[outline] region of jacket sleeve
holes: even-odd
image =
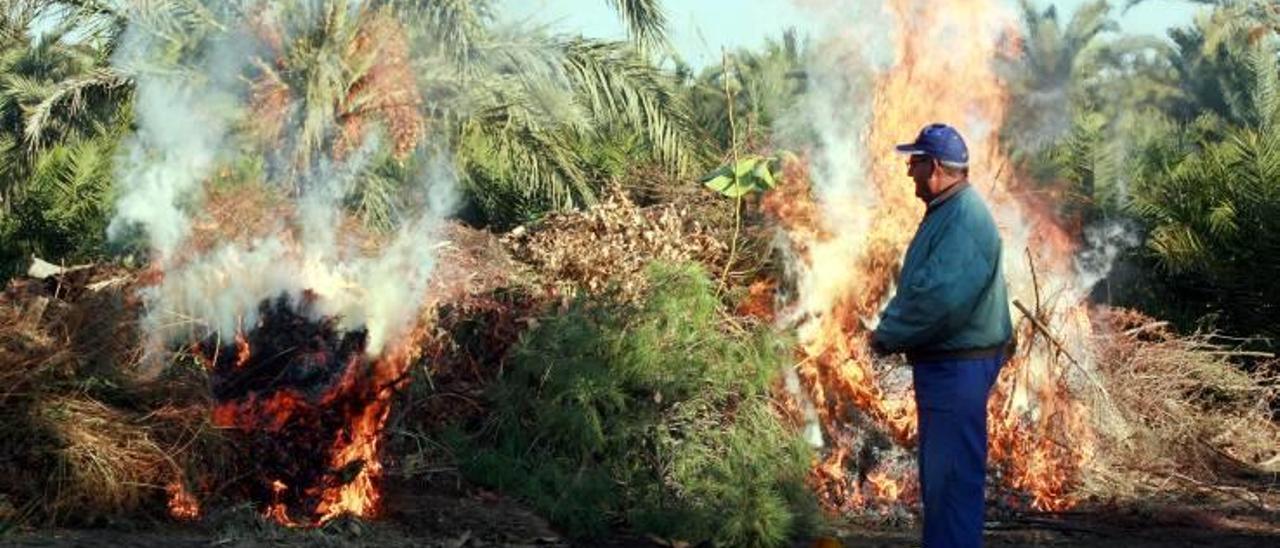
[[[994,265],[969,233],[954,228],[944,232],[929,256],[920,267],[904,274],[896,293],[881,317],[874,339],[888,351],[901,351],[926,347],[937,342],[948,333],[963,327],[991,277]]]

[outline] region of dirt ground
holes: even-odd
[[[443,548],[595,546],[615,548],[673,546],[659,540],[624,535],[588,542],[569,542],[534,513],[509,499],[481,490],[441,493],[442,489],[402,486],[388,488],[385,515],[376,521],[337,520],[315,530],[292,530],[265,523],[245,508],[207,516],[196,524],[182,525],[164,521],[111,523],[99,528],[13,531],[0,536],[0,546],[101,548],[127,546],[150,548],[185,548],[229,546],[263,547],[276,546],[434,547]],[[1264,502],[1182,504],[1143,508],[1102,507],[1051,515],[1010,514],[987,521],[987,546],[1045,546],[1079,548],[1122,547],[1187,547],[1270,548],[1280,546],[1280,507]],[[793,546],[893,548],[919,546],[918,531],[912,523],[893,524],[839,520],[831,524],[828,539],[800,539]]]

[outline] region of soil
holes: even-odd
[[[385,516],[373,521],[338,519],[317,530],[292,530],[265,523],[243,508],[205,517],[199,523],[182,525],[163,521],[116,523],[93,529],[54,529],[13,531],[0,535],[0,546],[72,548],[133,546],[145,548],[186,548],[228,546],[264,547],[297,546],[437,547],[441,548],[601,546],[619,548],[689,545],[626,535],[576,543],[561,536],[544,520],[517,502],[488,491],[417,483],[388,487]],[[1122,546],[1135,548],[1182,547],[1272,548],[1280,545],[1280,510],[1271,504],[1209,503],[1145,508],[1100,507],[1066,513],[1034,515],[1014,514],[987,521],[986,546],[1040,546],[1091,548]],[[827,538],[795,540],[793,548],[832,547],[902,548],[919,546],[919,530],[912,524],[891,525],[872,521],[842,520],[832,525]]]

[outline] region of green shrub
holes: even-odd
[[[653,288],[638,305],[628,306],[580,300],[530,330],[513,351],[510,368],[490,393],[494,410],[490,422],[470,439],[460,440],[462,467],[471,479],[522,497],[574,537],[599,536],[618,523],[661,537],[739,546],[776,546],[813,525],[816,506],[802,483],[812,458],[804,442],[773,413],[770,390],[789,345],[767,331],[738,328],[722,317],[712,284],[700,268],[692,266],[653,266],[649,272]]]

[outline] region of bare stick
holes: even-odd
[[[1211,355],[1216,355],[1232,357],[1256,357],[1273,359],[1277,356],[1275,353],[1256,351],[1232,350],[1201,350],[1200,352]]]
[[[984,530],[1005,530],[1036,529],[1066,532],[1077,532],[1104,535],[1102,530],[1075,522],[1058,519],[1052,519],[1024,516],[1018,516],[997,521],[989,521],[984,524]]]
[[[739,159],[734,110],[734,99],[729,84],[729,57],[726,50],[722,48],[722,78],[727,107],[731,141],[731,171],[735,192],[740,183],[737,172]],[[737,253],[738,241],[741,228],[742,206],[742,197],[740,193],[735,199],[734,229],[730,245],[730,253],[720,277],[720,283],[717,289],[717,295],[727,287],[729,274]]]
[[[1185,482],[1203,489],[1216,491],[1238,499],[1255,507],[1256,508],[1265,512],[1269,512],[1273,510],[1259,495],[1245,488],[1204,482],[1183,474],[1176,472],[1171,472],[1169,477]],[[1248,494],[1248,497],[1244,496],[1242,492]]]
[[[1159,321],[1150,323],[1134,328],[1122,332],[1121,335],[1128,336],[1134,336],[1144,332],[1163,328],[1169,326],[1171,322],[1165,321]]]
[[[65,275],[67,271],[65,263],[65,258],[60,260],[61,267],[60,271],[57,276],[57,284],[55,288],[54,297],[55,299],[59,299],[63,284],[63,280]]]
[[[1067,350],[1064,345],[1041,321],[1038,317],[1034,314],[1022,303],[1018,299],[1014,299],[1013,303],[1030,321],[1034,328],[1046,337],[1056,348],[1060,352],[1067,357],[1070,362],[1078,366],[1080,365],[1076,360]]]
[[[1035,267],[1035,263],[1030,249],[1028,247],[1023,249],[1025,250],[1032,279],[1035,299],[1035,313],[1034,318],[1039,318],[1042,313],[1042,304],[1038,279]]]
[[[1000,166],[997,170],[992,180],[989,190],[988,195],[994,193],[996,187],[1004,170],[1007,166],[1007,159]]]
[[[1014,298],[1013,303],[1030,321],[1033,327],[1044,335],[1071,364],[1075,365],[1100,392],[1103,396],[1109,406],[1114,407],[1111,399],[1107,390],[1092,373],[1082,365],[1068,352],[1063,344],[1049,329],[1041,320],[1036,317],[1018,300]]]

